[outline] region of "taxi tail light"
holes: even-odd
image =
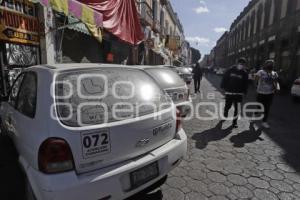
[[[296,85],[300,85],[300,80],[297,80],[293,83]]]
[[[176,112],[176,134],[182,127],[182,120],[181,113],[179,109],[177,109]]]
[[[39,149],[38,160],[39,166],[39,170],[44,173],[49,174],[66,172],[69,171],[74,170],[74,163],[72,153],[70,148],[66,141],[62,139],[56,138],[50,138],[43,142]]]

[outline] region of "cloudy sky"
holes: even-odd
[[[178,14],[181,21],[184,27],[186,39],[190,42],[192,46],[200,50],[203,55],[210,52],[210,51],[214,46],[216,42],[225,31],[229,29],[232,22],[249,2],[249,0],[171,0],[174,9]]]

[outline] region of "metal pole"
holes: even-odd
[[[1,82],[3,89],[3,95],[6,96],[7,94],[7,90],[6,85],[7,87],[5,79],[7,78],[5,76],[4,65],[3,52],[0,52],[0,56],[1,72],[1,76],[2,84]]]

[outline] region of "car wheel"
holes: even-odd
[[[5,136],[5,133],[3,125],[1,118],[0,119],[0,136]]]
[[[33,191],[29,181],[27,177],[25,175],[25,200],[36,200],[36,198]]]

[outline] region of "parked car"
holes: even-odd
[[[4,98],[0,108],[0,112],[2,121],[1,125],[5,134],[11,138],[17,150],[20,164],[26,178],[28,199],[56,200],[75,199],[123,199],[150,187],[162,184],[169,172],[178,165],[187,152],[187,137],[181,126],[180,118],[173,103],[148,74],[138,68],[102,64],[58,64],[60,65],[30,67],[20,74],[14,83],[9,96]]]
[[[182,79],[188,84],[192,84],[191,83],[193,79],[193,75],[188,68],[184,67],[179,67],[175,69],[177,70],[177,72]]]
[[[193,70],[193,67],[191,66],[186,68],[188,69],[191,74]]]
[[[183,67],[178,67],[170,65],[165,65],[161,67],[165,67],[169,68],[175,72],[188,84],[190,84],[191,83],[193,79],[193,75],[189,68]]]
[[[226,69],[224,68],[220,68],[216,70],[216,74],[219,75],[224,75],[226,71]]]
[[[293,97],[294,100],[296,101],[300,99],[300,76],[299,78],[295,80],[291,89],[291,93]]]
[[[160,87],[165,91],[166,91],[173,101],[180,112],[182,117],[186,117],[187,116],[191,113],[192,101],[190,95],[190,91],[185,82],[171,69],[165,67],[153,66],[138,66],[138,68],[142,68],[143,69],[152,77],[153,77]]]

